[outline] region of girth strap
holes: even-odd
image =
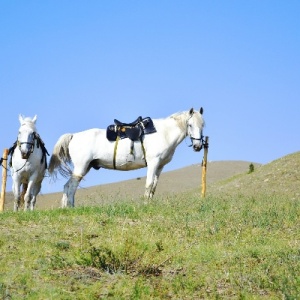
[[[116,158],[118,143],[120,139],[120,138],[121,137],[117,136],[114,147],[113,160],[113,168],[116,169]],[[145,165],[147,166],[146,153],[143,143],[142,137],[140,140],[141,144],[144,157],[145,161]],[[131,145],[130,154],[134,155],[133,154],[133,151],[134,143],[132,140]]]
[[[143,142],[142,138],[140,139],[143,153],[144,154],[145,164],[147,167],[147,163],[146,154]]]
[[[116,156],[118,143],[120,139],[120,138],[118,135],[115,142],[114,150],[113,159],[113,166],[115,170],[116,168]]]

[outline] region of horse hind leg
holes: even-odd
[[[64,186],[64,191],[62,199],[62,205],[61,203],[62,208],[69,207],[74,207],[75,205],[75,194],[78,186],[80,182],[83,177],[81,176],[75,175],[73,174]]]
[[[20,195],[20,203],[19,207],[22,208],[24,208],[24,200],[25,202],[24,198],[28,187],[28,184],[27,183],[23,183],[22,186],[22,191]]]
[[[15,194],[17,193],[15,192],[14,191],[15,196],[14,194],[14,211],[16,212],[18,211],[20,207],[20,203],[21,199],[20,197],[20,193]]]

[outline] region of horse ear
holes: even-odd
[[[200,114],[202,115],[204,111],[202,106],[200,109]]]
[[[192,115],[194,111],[194,109],[192,107],[189,112],[190,115]]]
[[[37,119],[37,115],[35,115],[32,120],[33,123],[35,123]]]
[[[19,120],[20,124],[22,124],[24,119],[23,115],[19,114]]]

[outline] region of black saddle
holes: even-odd
[[[128,138],[134,141],[140,140],[141,138],[144,134],[148,134],[156,132],[152,119],[149,117],[143,118],[140,116],[134,121],[129,123],[125,123],[120,121],[116,119],[114,119],[114,124],[107,127],[106,135],[108,140],[112,141],[116,141],[117,138],[123,139],[124,138]]]
[[[130,123],[124,123],[116,119],[114,119],[114,121],[115,125],[119,126],[130,127],[134,127],[140,123],[141,121],[142,123],[142,118],[140,115],[136,120]]]

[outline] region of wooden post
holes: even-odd
[[[208,145],[208,141],[209,139],[207,135],[205,138],[205,142],[203,146],[204,148],[204,153],[202,163],[202,191],[201,195],[203,199],[204,198],[206,194],[206,179],[207,161]]]
[[[4,149],[3,155],[2,168],[2,187],[1,192],[0,205],[0,209],[1,213],[4,209],[5,199],[6,188],[7,174],[7,159],[9,150],[8,149]]]

